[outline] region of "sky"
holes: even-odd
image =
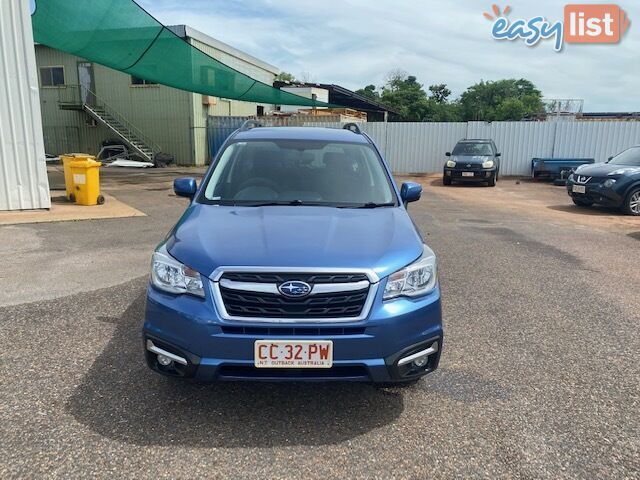
[[[496,41],[491,36],[492,22],[483,17],[482,12],[491,12],[491,1],[371,0],[138,0],[140,4],[164,24],[186,24],[297,76],[321,83],[335,83],[350,89],[357,89],[369,84],[381,86],[389,71],[399,69],[417,77],[423,85],[446,83],[456,98],[469,86],[481,80],[496,80],[504,78],[525,78],[533,81],[546,98],[579,98],[585,100],[584,111],[640,111],[640,1],[626,0],[618,5],[626,11],[632,25],[619,45],[588,45],[566,44],[560,54],[554,51],[552,40],[544,40],[534,47],[526,47],[522,41]],[[542,16],[551,21],[562,20],[564,3],[553,0],[511,0],[498,6],[511,6],[510,20]]]

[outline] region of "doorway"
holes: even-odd
[[[80,88],[80,97],[83,104],[95,105],[95,88],[94,77],[93,64],[89,62],[78,62],[78,76]]]

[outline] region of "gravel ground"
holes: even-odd
[[[440,369],[409,389],[380,389],[367,385],[220,384],[208,385],[172,381],[149,372],[143,362],[139,334],[150,251],[176,220],[187,203],[171,194],[168,181],[177,170],[143,173],[107,173],[103,186],[113,195],[146,213],[147,217],[0,228],[0,250],[7,266],[0,271],[0,374],[3,378],[0,396],[0,478],[50,477],[221,478],[640,478],[640,369],[638,365],[640,313],[640,220],[604,221],[612,212],[595,212],[592,226],[573,206],[548,220],[545,211],[570,201],[547,186],[518,188],[514,180],[504,180],[494,189],[427,187],[422,201],[409,207],[414,220],[439,256],[446,334]],[[526,208],[528,191],[542,196],[534,210]]]

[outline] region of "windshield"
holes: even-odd
[[[609,161],[608,163],[613,165],[636,166],[640,166],[640,147],[632,147],[622,152]]]
[[[231,205],[292,204],[335,206],[386,206],[396,205],[395,195],[389,178],[378,155],[370,145],[301,140],[275,140],[271,141],[244,141],[232,143],[225,149],[208,181],[204,193],[205,202]]]
[[[472,143],[466,142],[456,144],[452,153],[453,155],[464,156],[492,156],[493,152],[490,143]]]

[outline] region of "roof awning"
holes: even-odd
[[[277,105],[327,106],[331,105],[280,90],[250,77],[204,53],[164,26],[132,0],[37,0],[36,9],[32,19],[35,41],[42,44],[89,60],[146,80],[192,92],[230,99]]]

